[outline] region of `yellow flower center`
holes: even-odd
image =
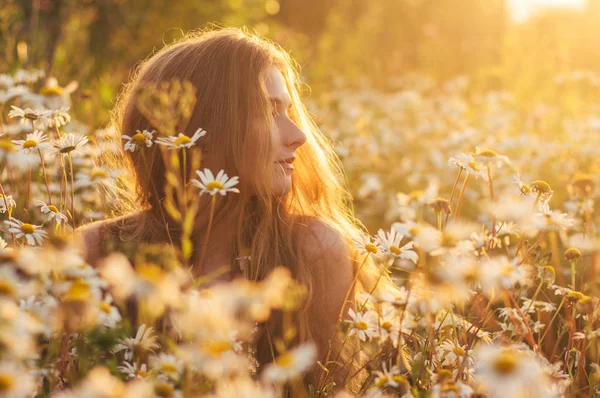
[[[146,136],[142,133],[136,133],[131,139],[135,144],[140,145],[144,144],[146,140]]]
[[[211,181],[206,185],[206,189],[210,191],[216,190],[220,190],[224,189],[224,188],[223,184],[218,181]]]
[[[385,385],[389,380],[389,378],[385,376],[384,376],[377,378],[376,385],[379,389],[380,388],[384,387]]]
[[[159,383],[155,384],[154,389],[155,394],[159,397],[166,398],[172,397],[174,394],[174,390],[172,386],[170,384],[166,383]]]
[[[82,302],[88,301],[91,297],[91,291],[89,286],[86,281],[80,279],[76,279],[72,284],[68,291],[67,291],[63,297],[64,301],[84,301]]]
[[[184,135],[181,135],[177,137],[174,142],[174,145],[179,146],[189,144],[192,142],[190,138],[188,136]]]
[[[233,345],[231,341],[223,340],[219,341],[213,341],[209,342],[206,346],[206,350],[208,354],[214,358],[220,357],[218,356],[233,349]]]
[[[466,355],[466,351],[461,347],[454,347],[452,351],[453,351],[454,354],[458,356],[462,356]]]
[[[0,391],[9,391],[14,385],[14,378],[9,374],[0,374]]]
[[[12,142],[8,140],[4,139],[2,140],[0,140],[0,149],[1,149],[5,151],[9,151],[9,152],[14,150],[14,146]]]
[[[106,171],[102,170],[95,170],[90,173],[90,178],[93,179],[102,178],[107,176],[107,175]]]
[[[173,364],[169,362],[165,362],[167,363],[162,363],[161,368],[164,373],[176,373],[177,371],[177,367]]]
[[[33,234],[35,231],[35,229],[33,225],[27,223],[23,223],[20,228],[23,233],[28,234]]]
[[[505,375],[512,373],[516,369],[517,365],[517,360],[516,356],[512,351],[505,351],[497,357],[493,364],[493,368],[500,374]]]
[[[356,329],[360,330],[364,330],[368,329],[368,324],[366,322],[362,321],[359,321],[355,323],[355,325]]]
[[[62,88],[59,86],[45,86],[47,87],[43,87],[39,90],[41,95],[52,96],[61,95],[62,93]]]
[[[49,204],[48,209],[51,211],[55,213],[58,213],[59,212],[56,206],[52,205],[50,205]]]
[[[38,144],[37,141],[33,140],[26,140],[23,144],[23,148],[26,149],[33,148],[37,147]]]
[[[575,261],[581,258],[582,254],[580,250],[576,248],[572,247],[568,249],[567,249],[564,254],[566,260],[569,261]]]
[[[394,253],[393,254],[399,255],[403,252],[402,251],[398,246],[392,246],[394,245],[390,246],[390,252]]]
[[[110,314],[111,306],[107,302],[101,301],[103,302],[100,302],[99,306],[102,311],[108,314]]]
[[[291,353],[287,352],[278,357],[275,362],[277,366],[282,367],[289,367],[293,362],[293,356]]]
[[[65,154],[63,153],[68,153],[76,149],[76,146],[66,146],[68,147],[61,148],[59,151],[59,152]]]
[[[547,182],[540,180],[536,180],[530,184],[532,190],[536,192],[539,192],[543,194],[545,193],[549,193],[552,191],[551,187]]]
[[[375,254],[378,252],[377,246],[375,244],[369,243],[365,245],[365,250],[368,252]]]
[[[36,120],[38,119],[38,115],[34,112],[25,112],[24,115],[25,118],[32,120]]]
[[[491,149],[485,149],[477,154],[478,156],[489,157],[497,157],[498,155],[499,154],[495,151]]]
[[[136,270],[140,278],[141,278],[154,285],[158,285],[164,277],[164,273],[162,269],[158,265],[150,263],[144,263],[137,265]]]
[[[392,323],[388,321],[384,321],[381,326],[384,330],[389,331],[387,332],[391,331],[393,325],[392,324]]]
[[[16,291],[14,284],[7,280],[0,280],[0,295],[2,295],[13,296]]]

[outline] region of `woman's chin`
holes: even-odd
[[[291,177],[286,177],[284,178],[283,178],[278,181],[274,182],[273,187],[273,194],[276,196],[283,196],[290,192],[292,187]]]

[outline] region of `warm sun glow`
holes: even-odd
[[[549,7],[571,7],[576,8],[583,7],[587,0],[509,0],[509,4],[513,18],[517,21],[523,21],[533,14],[534,14],[541,9]]]

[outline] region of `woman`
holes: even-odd
[[[190,151],[188,157],[201,156],[202,169],[223,170],[230,176],[239,176],[239,193],[230,193],[216,201],[211,221],[209,195],[201,195],[202,204],[196,218],[192,238],[194,249],[190,261],[195,276],[206,275],[225,266],[227,270],[218,279],[229,280],[240,275],[253,280],[263,279],[275,266],[284,265],[290,269],[294,278],[306,286],[309,292],[308,300],[296,318],[299,340],[313,340],[324,360],[341,313],[344,300],[355,288],[371,288],[364,284],[370,274],[363,269],[357,284],[353,282],[359,263],[350,242],[361,233],[349,207],[350,196],[342,183],[342,172],[332,148],[314,124],[300,100],[298,72],[289,55],[270,42],[246,31],[228,28],[189,35],[178,42],[163,48],[141,65],[137,74],[125,91],[115,113],[115,124],[123,135],[156,128],[140,110],[140,89],[149,83],[177,80],[191,82],[195,88],[195,104],[183,133],[190,138],[200,127],[208,132]],[[109,237],[142,242],[171,242],[179,248],[181,233],[161,205],[166,193],[165,164],[158,148],[153,146],[126,154],[136,180],[136,205],[143,210],[131,212],[116,219],[95,223],[83,229],[88,261],[94,264],[105,254],[103,242]],[[278,319],[272,319],[263,329],[258,345],[258,358],[260,365],[270,361],[272,352],[267,335],[278,334]],[[244,268],[237,261],[249,248],[250,256]],[[203,241],[210,229],[210,239],[205,247]],[[188,176],[195,170],[185,170],[183,174]]]

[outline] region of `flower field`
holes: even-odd
[[[357,295],[350,313],[338,323],[339,337],[357,347],[356,369],[331,356],[318,364],[313,344],[290,345],[294,331],[275,343],[278,351],[274,361],[257,374],[252,344],[256,326],[277,311],[285,316],[297,309],[307,293],[282,266],[260,282],[236,280],[200,291],[176,253],[149,245],[135,248],[133,258],[115,249],[97,268],[86,263],[77,228],[119,213],[116,189],[127,183],[129,170],[110,166],[101,160],[157,145],[170,160],[214,132],[198,129],[192,138],[174,133],[159,138],[153,131],[118,132],[113,128],[95,129],[72,116],[80,105],[69,98],[70,91],[38,70],[22,70],[0,76],[0,275],[0,396],[13,397],[278,397],[290,390],[310,396],[487,397],[530,397],[595,396],[600,393],[600,308],[597,258],[600,246],[596,207],[600,193],[600,103],[597,96],[600,76],[584,69],[555,76],[551,84],[557,99],[526,107],[512,92],[479,90],[465,76],[439,82],[420,74],[406,74],[394,80],[394,89],[384,90],[347,84],[343,79],[306,100],[306,105],[342,160],[357,216],[367,228],[353,242],[365,261],[375,261],[380,278],[394,281]],[[190,196],[211,195],[212,202],[239,193],[237,177],[196,165]],[[184,221],[186,216],[174,198],[164,210]],[[320,368],[318,380],[303,390],[302,376]],[[132,301],[138,309],[138,325],[129,319]],[[189,250],[184,237],[181,250],[184,261]],[[192,199],[189,211],[202,211]],[[175,87],[185,96],[186,83]]]

